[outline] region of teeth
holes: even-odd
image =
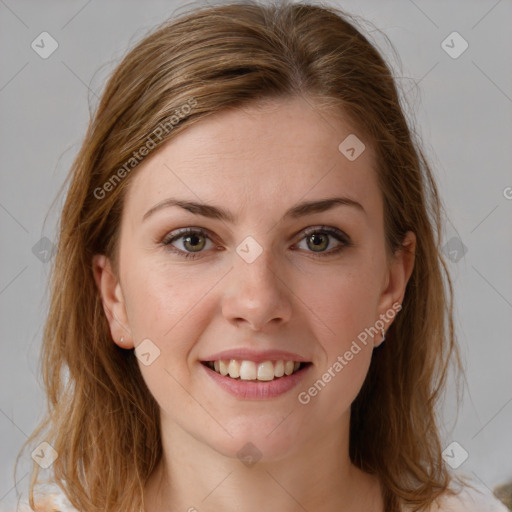
[[[209,367],[224,376],[228,376],[234,379],[247,380],[272,381],[276,378],[282,378],[284,375],[289,376],[298,370],[300,366],[300,362],[278,360],[277,362],[267,361],[257,363],[247,360],[243,360],[239,361],[234,359],[229,360],[219,360],[207,363]]]
[[[219,368],[221,375],[225,376],[228,375],[228,366],[226,362],[227,361],[221,360],[219,362]],[[218,371],[216,368],[214,369],[217,371]]]
[[[284,374],[284,362],[281,360],[280,360],[276,362],[274,366],[274,373],[275,377],[282,377]]]
[[[238,378],[240,375],[240,363],[232,358],[229,363],[228,368],[228,372],[230,377],[233,378]]]
[[[273,363],[269,361],[265,361],[265,362],[258,364],[257,373],[257,380],[264,381],[270,381],[274,379],[275,374],[274,367]]]
[[[257,368],[255,362],[243,360],[240,364],[240,369],[239,374],[241,380],[255,380],[257,376]]]

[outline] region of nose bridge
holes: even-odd
[[[264,247],[252,237],[247,237],[237,247],[233,262],[233,268],[228,277],[228,285],[225,290],[222,307],[224,316],[230,321],[240,322],[245,321],[254,328],[260,328],[267,323],[278,319],[282,322],[288,320],[291,314],[291,307],[290,298],[286,288],[282,282],[282,272],[279,268],[279,262],[270,247]]]
[[[270,249],[266,248],[254,261],[249,262],[240,257],[242,261],[238,261],[237,264],[240,268],[240,272],[247,280],[253,284],[260,284],[263,286],[278,288],[277,275],[278,271],[277,270],[278,262]]]
[[[236,247],[233,261],[234,269],[240,276],[244,276],[249,279],[256,278],[265,280],[270,278],[270,276],[274,276],[275,268],[279,263],[277,260],[272,247],[272,237],[263,233],[260,233],[253,236],[251,235],[246,236]]]

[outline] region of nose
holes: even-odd
[[[223,294],[222,307],[223,316],[231,323],[238,327],[246,327],[255,331],[265,330],[272,326],[280,325],[289,321],[292,313],[292,306],[291,299],[293,294],[286,282],[284,275],[274,268],[275,262],[269,250],[264,250],[253,262],[249,263],[235,253],[233,268],[226,277],[228,280]]]

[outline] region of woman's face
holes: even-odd
[[[177,430],[232,458],[250,441],[266,459],[277,459],[301,449],[335,432],[348,434],[349,409],[367,374],[373,348],[382,341],[380,318],[387,330],[402,299],[413,262],[403,254],[386,260],[382,200],[378,186],[372,147],[346,123],[315,108],[313,103],[296,97],[220,113],[187,129],[140,165],[129,188],[124,206],[120,237],[118,279],[113,276],[109,261],[97,257],[96,269],[114,341],[124,338],[123,348],[136,346],[142,376],[161,409],[162,428]],[[283,375],[280,360],[310,363],[291,376]],[[215,372],[225,370],[224,363],[214,363],[211,370],[204,362],[223,360],[234,377],[240,363],[243,378],[234,378]],[[354,146],[354,133],[367,147]]]

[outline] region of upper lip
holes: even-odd
[[[202,362],[234,359],[239,361],[244,360],[252,361],[258,363],[268,361],[277,361],[281,360],[285,361],[304,362],[309,362],[309,360],[295,353],[278,350],[269,350],[261,351],[245,348],[239,348],[237,349],[231,349],[216,353],[201,360],[204,361]]]

